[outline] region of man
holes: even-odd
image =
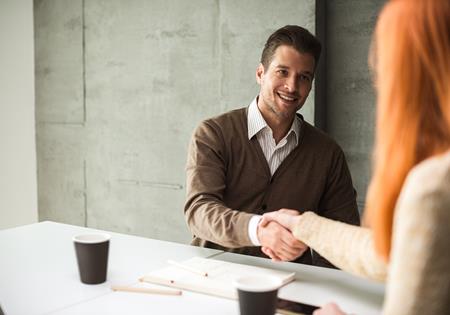
[[[356,195],[343,152],[331,138],[305,121],[302,116],[296,113],[303,105],[311,89],[315,69],[320,55],[321,45],[315,37],[302,27],[288,25],[274,32],[266,42],[256,74],[256,79],[261,88],[259,94],[248,108],[237,109],[202,122],[195,131],[189,147],[187,163],[187,198],[184,211],[188,225],[194,237],[191,244],[257,256],[268,256],[275,260],[292,261],[331,267],[329,262],[309,250],[286,229],[272,221],[264,227],[258,225],[262,213],[284,208],[313,211],[323,216],[352,224],[359,224],[359,216],[356,203]]]

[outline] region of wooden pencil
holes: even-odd
[[[181,295],[183,291],[179,290],[162,289],[156,288],[151,288],[131,287],[114,285],[110,288],[114,291],[122,291],[126,292],[143,293],[149,294],[170,295]]]

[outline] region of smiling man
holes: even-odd
[[[204,121],[196,128],[189,147],[187,162],[187,198],[184,211],[188,225],[193,235],[192,244],[201,246],[257,256],[267,256],[275,260],[292,261],[323,266],[332,266],[329,262],[310,250],[302,243],[294,238],[290,232],[273,221],[263,227],[259,225],[261,214],[283,208],[314,211],[322,216],[352,224],[359,224],[359,215],[356,204],[356,195],[343,151],[331,138],[304,120],[297,112],[304,104],[311,90],[314,73],[321,51],[321,45],[311,33],[299,26],[288,25],[274,32],[266,42],[256,74],[256,79],[261,88],[259,94],[248,107],[238,109]]]

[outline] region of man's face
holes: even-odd
[[[307,98],[311,89],[315,64],[314,57],[308,53],[300,53],[291,46],[282,45],[276,49],[272,60],[266,70],[261,63],[258,67],[256,73],[256,78],[261,87],[259,96],[258,105],[262,113],[273,117],[274,114],[280,120],[292,119],[295,114],[303,105]]]

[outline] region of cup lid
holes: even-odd
[[[258,292],[272,291],[277,289],[281,287],[283,283],[281,279],[277,277],[268,275],[250,275],[248,276],[243,276],[238,278],[234,280],[234,285],[237,289],[245,291]]]
[[[87,233],[85,234],[80,234],[73,237],[73,241],[79,243],[91,244],[104,242],[109,241],[111,237],[109,234],[103,233]]]

